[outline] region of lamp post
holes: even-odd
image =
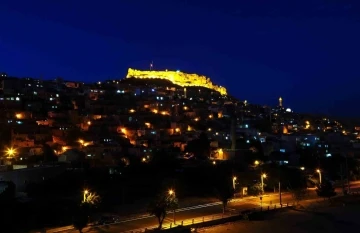
[[[321,185],[322,181],[322,177],[321,170],[319,169],[317,169],[316,172],[319,173],[319,182]]]
[[[174,198],[175,200],[175,191],[171,189],[168,191],[169,196]],[[173,220],[174,226],[176,224],[175,217],[175,208],[174,206],[173,213]]]
[[[265,173],[263,174],[261,174],[261,183],[262,195],[264,192],[264,178],[268,177],[267,176]]]
[[[281,207],[282,205],[282,200],[281,187],[281,182],[279,179],[279,185],[278,183],[279,187],[279,200]]]
[[[236,182],[237,178],[235,175],[232,180],[233,182],[233,186],[234,192],[236,187]]]
[[[5,152],[8,158],[11,158],[16,155],[16,150],[14,148],[10,147],[11,148],[7,148],[7,150]]]
[[[84,190],[83,199],[84,204],[86,201],[86,197],[89,192],[88,190]]]
[[[342,155],[345,159],[346,164],[344,165],[346,165],[345,169],[346,169],[347,185],[347,192],[349,195],[350,191],[350,187],[349,176],[348,161],[348,158],[346,154],[344,152]]]

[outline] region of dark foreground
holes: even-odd
[[[336,198],[332,204],[327,201],[284,211],[282,211],[268,215],[261,221],[240,221],[233,223],[226,224],[209,228],[198,229],[197,232],[216,233],[236,233],[240,232],[255,233],[261,233],[268,232],[271,228],[271,232],[282,233],[286,233],[290,232],[295,233],[330,232],[357,232],[360,228],[360,223],[358,219],[358,214],[360,210],[360,197],[348,197],[346,198],[342,197],[340,198]]]

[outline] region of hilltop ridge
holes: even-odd
[[[178,71],[152,71],[154,70],[148,71],[143,71],[129,68],[127,73],[126,78],[151,79],[163,79],[171,81],[174,84],[184,87],[196,87],[196,86],[208,88],[218,92],[222,95],[227,95],[227,91],[225,87],[220,86],[213,84],[209,78],[205,76],[201,75],[193,74],[189,74]]]

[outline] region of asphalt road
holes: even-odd
[[[105,226],[101,226],[93,228],[83,230],[84,233],[93,233],[97,232],[108,233],[118,233],[136,229],[156,226],[158,223],[156,218],[152,216],[145,215],[138,218],[123,220],[119,223]],[[239,212],[255,208],[259,208],[262,204],[263,208],[267,208],[267,206],[272,205],[279,205],[279,195],[277,194],[264,195],[262,202],[261,202],[259,197],[255,197],[240,199],[236,199],[232,201],[228,204],[227,211],[234,211]],[[222,207],[220,203],[215,204],[204,205],[189,207],[175,213],[176,224],[181,224],[181,222],[186,220],[210,215],[218,214],[222,213]],[[282,193],[282,202],[285,206],[287,202],[292,203],[293,199],[292,195],[288,193]],[[173,222],[173,214],[169,213],[164,221],[164,225]],[[317,198],[316,192],[313,190],[309,190],[309,196],[305,199],[312,199]],[[352,191],[360,191],[360,183],[358,184],[351,184]],[[336,191],[338,194],[342,193],[342,189],[337,187]],[[66,231],[67,232],[72,233],[79,232],[74,230]]]

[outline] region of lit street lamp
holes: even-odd
[[[175,200],[175,191],[171,189],[168,191],[168,193],[171,198],[172,195]],[[173,223],[176,224],[175,215],[175,208],[174,206],[173,213]]]
[[[263,174],[261,174],[261,181],[262,195],[264,192],[264,178],[268,177],[267,176],[265,173]]]
[[[256,159],[254,163],[256,166],[260,164],[261,163],[257,160]]]
[[[9,148],[7,148],[5,152],[7,156],[7,157],[11,157],[15,156],[16,152],[16,149],[15,149],[11,147]]]
[[[236,186],[236,182],[237,178],[235,175],[232,180],[233,182],[233,188],[235,191]]]
[[[86,201],[86,196],[88,195],[89,191],[88,190],[84,190],[83,199],[84,204]]]
[[[321,170],[319,169],[317,169],[316,172],[319,173],[319,182],[321,185],[322,181],[322,177]]]

